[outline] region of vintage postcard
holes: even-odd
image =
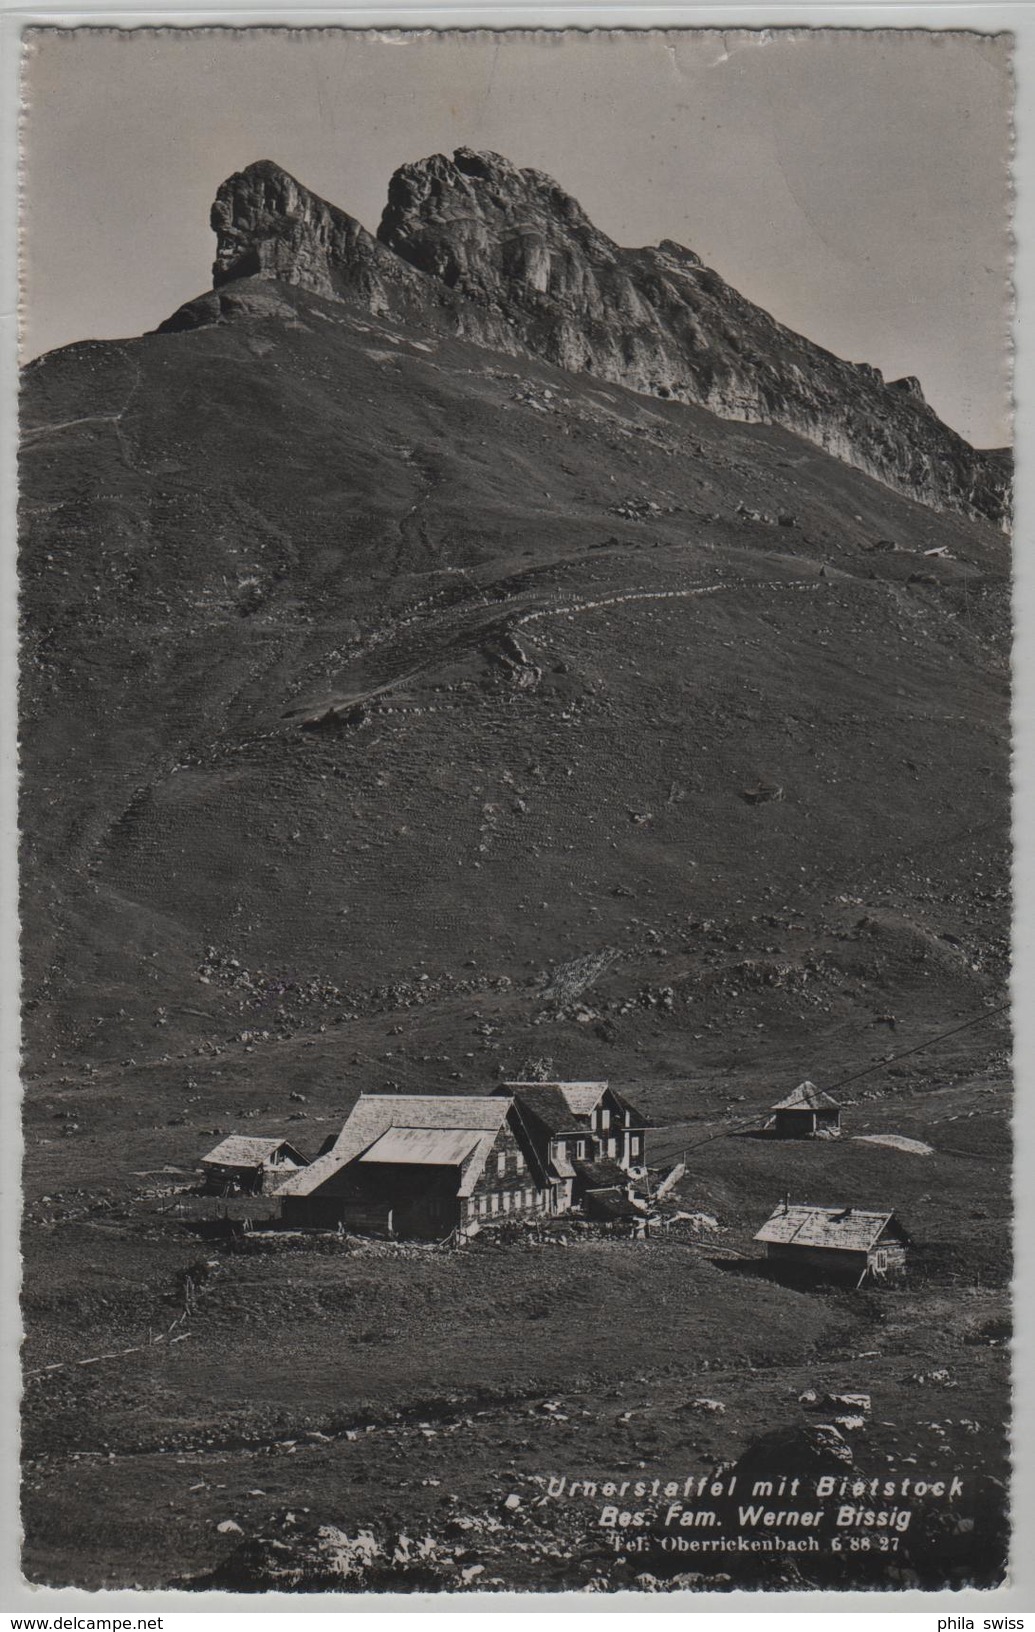
[[[1011,35],[954,29],[405,30],[34,26],[23,33],[19,524],[24,1193],[23,1576],[49,1587],[251,1593],[693,1593],[995,1589],[1007,1578],[1011,1492]]]

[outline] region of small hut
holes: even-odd
[[[290,1174],[309,1165],[307,1159],[285,1140],[277,1138],[230,1135],[202,1159],[205,1191],[211,1194],[227,1195],[232,1193],[257,1194],[273,1188]]]
[[[805,1081],[784,1098],[771,1107],[774,1117],[774,1131],[777,1138],[808,1138],[818,1135],[835,1136],[840,1133],[841,1107],[830,1095],[819,1089],[810,1081]]]
[[[764,1245],[767,1259],[776,1267],[817,1279],[849,1280],[860,1286],[868,1277],[880,1282],[905,1273],[908,1238],[892,1211],[868,1211],[850,1207],[821,1207],[784,1202],[779,1205],[753,1239]]]

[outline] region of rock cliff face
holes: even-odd
[[[355,297],[377,314],[389,311],[393,301],[423,283],[400,258],[380,244],[357,220],[311,193],[273,163],[261,160],[222,183],[212,207],[210,221],[217,238],[217,254],[213,269],[214,289],[243,278],[258,276],[301,287],[328,298]]]
[[[279,280],[327,297],[357,300],[378,314],[417,308],[430,325],[497,349],[524,353],[656,396],[701,405],[727,419],[779,424],[925,505],[1008,523],[1010,467],[1005,452],[974,450],[932,413],[914,377],[886,383],[878,368],[844,361],[781,325],[704,266],[693,252],[667,239],[654,248],[623,249],[594,227],[578,203],[542,172],[518,168],[500,156],[460,148],[451,159],[438,155],[401,168],[394,176],[376,240],[357,221],[310,193],[273,164],[263,161],[230,178],[219,190],[211,218],[219,241],[213,279],[218,287],[247,275]]]

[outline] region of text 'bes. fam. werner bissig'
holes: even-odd
[[[789,1474],[747,1481],[732,1472],[670,1479],[576,1479],[554,1474],[545,1481],[546,1498],[557,1501],[585,1501],[597,1507],[597,1522],[616,1549],[625,1552],[661,1551],[687,1553],[742,1552],[897,1551],[898,1539],[908,1530],[919,1508],[954,1504],[964,1496],[964,1481],[956,1475],[855,1478],[843,1475],[800,1476]]]

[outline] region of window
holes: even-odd
[[[500,1177],[504,1176],[506,1171],[506,1155],[504,1151],[498,1154],[497,1163],[497,1172]]]
[[[491,1210],[494,1215],[499,1211],[499,1203],[500,1199],[498,1194],[494,1194],[491,1199]]]
[[[526,1165],[524,1155],[519,1151],[517,1150],[515,1158],[516,1171],[520,1174],[524,1171]]]
[[[502,1209],[505,1213],[510,1211],[512,1198],[510,1192],[505,1192],[502,1197]]]
[[[615,1138],[609,1138],[607,1141],[607,1156],[614,1158],[617,1153],[617,1142]]]
[[[478,1199],[477,1205],[479,1216],[485,1216],[488,1206],[488,1202],[486,1197],[483,1196]]]
[[[888,1259],[886,1250],[882,1248],[878,1248],[875,1255],[875,1262],[874,1267],[879,1272],[887,1271]]]
[[[608,1129],[610,1126],[611,1114],[609,1108],[601,1108],[599,1115],[599,1125],[601,1129]]]
[[[641,1136],[637,1135],[632,1135],[630,1139],[630,1151],[633,1156],[639,1156],[641,1149]]]

